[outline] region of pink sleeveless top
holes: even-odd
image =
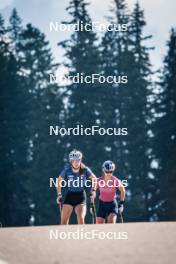
[[[97,183],[98,183],[97,186],[100,192],[100,194],[99,199],[105,202],[110,202],[116,199],[116,191],[117,189],[120,185],[120,180],[118,180],[115,176],[111,176],[110,180],[109,180],[106,182],[105,183],[104,176],[100,176],[102,177],[99,177]]]

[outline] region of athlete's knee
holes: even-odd
[[[105,221],[103,218],[99,217],[96,218],[96,223],[99,224],[103,224]]]
[[[85,213],[83,212],[78,212],[76,213],[77,217],[77,218],[82,219],[86,218],[85,217]]]
[[[80,223],[84,223],[85,215],[85,214],[84,210],[80,210],[82,211],[77,211],[76,213],[78,222]]]
[[[61,219],[61,225],[67,225],[69,220],[68,218],[65,218]]]
[[[62,225],[67,224],[68,224],[70,217],[70,213],[66,212],[64,212],[61,216],[61,224],[64,224]]]
[[[114,214],[110,214],[108,217],[108,223],[115,223],[117,218],[118,217]]]
[[[75,210],[77,217],[82,218],[84,218],[86,214],[86,207],[82,207],[80,208],[76,208]]]
[[[79,224],[84,224],[85,222],[85,217],[79,216],[80,217],[77,216],[78,225]]]

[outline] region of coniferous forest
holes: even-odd
[[[45,35],[40,29],[31,24],[24,25],[18,10],[13,9],[8,22],[0,14],[0,222],[2,226],[50,225],[58,223],[59,213],[56,201],[56,191],[54,187],[50,188],[50,177],[56,179],[67,161],[68,153],[75,148],[81,150],[84,155],[84,163],[89,166],[96,175],[100,177],[102,163],[106,160],[112,160],[118,165],[114,175],[128,182],[124,214],[124,221],[128,222],[147,221],[176,221],[176,215],[176,58],[176,24],[171,28],[166,37],[166,47],[163,62],[158,71],[154,71],[150,59],[150,51],[157,48],[149,44],[153,35],[145,35],[146,20],[144,11],[138,1],[130,12],[125,0],[113,0],[114,8],[107,10],[107,22],[119,24],[128,24],[128,30],[124,32],[116,31],[107,31],[100,35],[93,31],[76,31],[71,33],[69,38],[58,42],[58,46],[64,51],[63,62],[59,61],[55,58]],[[128,77],[128,83],[100,84],[72,83],[62,84],[49,82],[49,75],[57,70],[62,66],[66,67],[68,75],[75,76],[78,72],[85,75],[100,74],[104,76],[115,75]],[[50,126],[68,127],[73,128],[79,125],[89,127],[95,125],[106,128],[112,127],[127,128],[129,134],[118,136],[99,135],[89,136],[82,135],[76,136],[64,136],[50,135]],[[71,0],[67,9],[70,20],[64,21],[67,25],[81,20],[83,24],[92,23],[92,19],[88,11],[88,3],[84,0]],[[87,210],[86,223],[92,222],[89,210]],[[73,214],[71,221],[75,224],[75,215]]]

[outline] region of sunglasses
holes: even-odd
[[[113,173],[113,171],[106,171],[104,172],[108,174],[109,173]]]

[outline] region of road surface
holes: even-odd
[[[174,264],[176,260],[176,222],[163,222],[161,223],[136,223],[92,225],[85,225],[53,226],[12,228],[0,228],[0,264],[87,264],[143,264]]]

